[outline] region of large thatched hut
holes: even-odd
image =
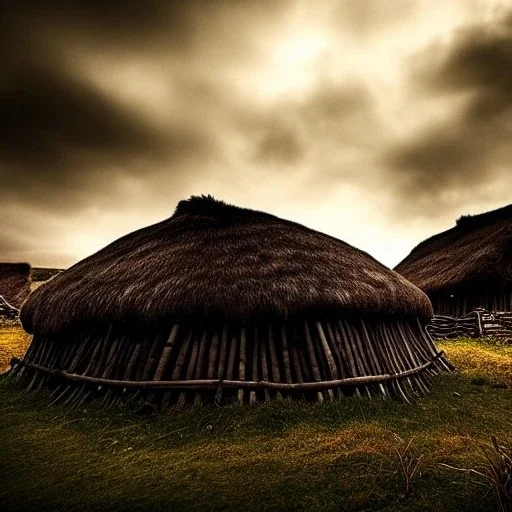
[[[124,400],[128,395],[158,408],[177,403],[204,402],[223,399],[252,403],[274,397],[303,397],[320,401],[348,394],[407,396],[428,391],[426,377],[450,367],[423,329],[432,316],[431,304],[425,294],[398,274],[385,267],[366,254],[337,239],[265,213],[229,206],[210,197],[194,197],[179,203],[172,218],[127,235],[55,277],[33,293],[21,312],[23,327],[35,336],[22,362],[15,369],[30,388],[46,386],[55,388],[56,397],[72,403],[100,393],[105,402]]]
[[[9,304],[15,308],[19,308],[30,292],[30,280],[31,268],[28,263],[0,263],[0,296]]]
[[[491,311],[512,311],[512,204],[496,210],[475,216],[463,216],[458,219],[455,226],[420,243],[395,269],[397,271],[424,291],[431,300],[436,314],[459,316],[465,315],[477,308],[481,307]]]

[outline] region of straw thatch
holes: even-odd
[[[72,324],[132,319],[151,327],[171,316],[178,318],[217,318],[243,320],[262,315],[284,318],[315,310],[345,312],[363,311],[368,314],[412,315],[425,319],[432,317],[431,305],[423,293],[396,273],[388,269],[368,255],[337,239],[265,213],[230,206],[210,198],[193,198],[180,202],[173,216],[162,222],[127,235],[62,273],[34,292],[22,313],[23,325],[28,332],[45,333],[61,331]]]
[[[16,308],[19,308],[30,292],[30,276],[31,268],[28,263],[0,263],[0,294],[8,303]]]
[[[42,285],[24,305],[21,316],[24,327],[36,335],[18,371],[30,389],[46,386],[55,387],[56,398],[74,404],[100,392],[105,403],[134,397],[157,408],[180,403],[227,399],[250,402],[285,396],[322,400],[349,394],[400,396],[405,399],[412,393],[427,393],[427,376],[451,368],[423,329],[433,314],[429,300],[419,289],[363,252],[329,236],[264,213],[229,206],[206,196],[180,202],[172,218],[125,236]]]
[[[455,316],[464,316],[480,306],[491,311],[510,311],[512,307],[512,204],[497,210],[474,216],[464,216],[457,220],[456,227],[431,237],[420,244],[394,269],[427,293],[432,302],[436,314],[445,314]]]

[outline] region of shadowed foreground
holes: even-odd
[[[242,406],[191,408],[153,419],[120,409],[98,410],[95,406],[73,410],[49,405],[48,394],[27,394],[5,381],[0,381],[0,434],[3,444],[0,465],[0,504],[3,510],[37,509],[72,510],[269,510],[273,511],[402,510],[497,510],[494,497],[476,476],[444,468],[439,463],[468,468],[483,462],[479,444],[488,444],[493,434],[503,443],[512,443],[510,430],[512,349],[468,341],[439,344],[462,370],[458,375],[437,377],[433,394],[410,405],[393,401],[348,399],[319,406],[300,402],[276,401],[253,407]],[[407,460],[420,460],[417,474],[408,487],[397,451]]]

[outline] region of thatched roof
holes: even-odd
[[[366,314],[414,315],[427,320],[432,316],[431,303],[422,292],[398,274],[384,266],[367,254],[341,241],[298,224],[264,213],[236,207],[202,196],[180,202],[171,218],[127,235],[58,275],[33,293],[22,310],[21,319],[26,330],[39,333],[56,331],[80,322],[105,322],[129,320],[155,325],[169,317],[204,319],[211,317],[242,320],[260,315],[290,316],[318,311],[356,312]]]
[[[456,226],[422,242],[394,269],[429,294],[455,289],[499,290],[512,287],[512,204],[496,210],[475,216],[463,216],[457,220]]]
[[[31,268],[28,263],[0,263],[0,294],[8,303],[17,308],[19,308],[30,292],[30,276]]]

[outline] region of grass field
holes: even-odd
[[[325,511],[360,510],[419,511],[478,511],[499,510],[492,491],[479,476],[443,467],[441,463],[461,468],[478,468],[484,460],[480,445],[488,445],[493,434],[504,444],[512,445],[512,347],[499,347],[472,339],[439,344],[461,371],[455,375],[436,378],[431,395],[410,405],[392,401],[353,399],[320,405],[283,401],[253,407],[241,406],[189,408],[154,418],[142,417],[130,411],[117,409],[101,410],[92,405],[74,411],[50,404],[47,393],[27,394],[8,381],[0,380],[0,438],[3,444],[0,459],[0,510],[60,510]],[[0,354],[21,355],[28,339],[15,329],[0,329]],[[403,467],[419,467],[411,481]]]

